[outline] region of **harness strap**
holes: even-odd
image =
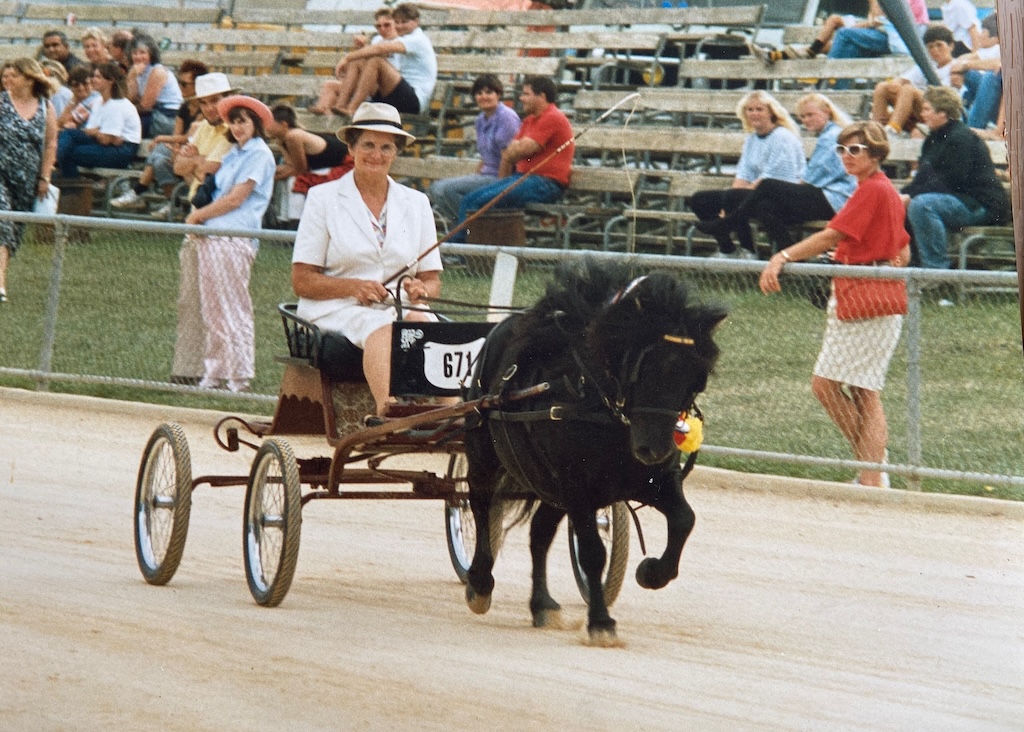
[[[487,417],[492,420],[508,422],[559,421],[581,421],[608,424],[613,424],[619,422],[611,414],[603,411],[581,410],[575,405],[569,404],[555,404],[547,409],[511,412],[496,410],[488,412]]]

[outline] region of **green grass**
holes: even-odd
[[[725,301],[731,313],[716,335],[723,354],[701,402],[708,444],[847,459],[852,457],[848,447],[810,392],[809,381],[824,326],[824,316],[795,291],[800,287],[790,282],[784,294],[766,298],[757,291],[752,278],[702,276],[697,282],[704,298]],[[1024,416],[1024,361],[1021,357],[1019,314],[1015,298],[978,297],[965,307],[941,308],[926,302],[922,330],[922,437],[925,466],[1024,476]],[[170,373],[175,335],[179,237],[93,232],[89,241],[67,248],[52,370],[164,381]],[[0,365],[28,369],[37,367],[54,249],[29,237],[8,272],[11,302],[0,310]],[[265,241],[254,266],[251,287],[256,313],[256,393],[276,394],[283,368],[274,359],[286,351],[276,303],[293,300],[289,278],[291,247]],[[53,383],[50,389],[113,398],[268,414],[273,405],[116,386]],[[906,342],[904,336],[891,365],[883,397],[889,422],[891,462],[907,460]],[[488,263],[469,259],[464,265],[446,267],[444,296],[471,302],[486,302],[491,283]],[[742,470],[849,481],[850,471],[703,455],[702,463]],[[529,263],[520,269],[514,303],[527,306],[538,298],[550,277],[550,267]],[[990,490],[974,481],[926,480],[925,490],[985,495],[1024,500],[1024,489],[999,487]],[[0,384],[34,389],[34,384],[24,378],[0,377]]]

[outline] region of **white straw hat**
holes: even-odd
[[[237,92],[237,89],[231,87],[231,85],[226,74],[218,72],[212,72],[195,77],[195,95],[190,99],[199,99],[219,94],[229,94]]]
[[[396,108],[386,103],[364,102],[357,109],[350,124],[340,128],[337,133],[337,137],[343,141],[348,130],[356,129],[383,132],[403,136],[411,142],[416,138],[403,129],[400,115]]]

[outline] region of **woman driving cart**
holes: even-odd
[[[292,263],[292,285],[299,300],[297,315],[324,330],[340,333],[363,351],[363,371],[375,401],[377,413],[383,415],[388,405],[390,378],[391,326],[398,313],[385,286],[386,280],[415,260],[401,281],[401,302],[421,309],[404,311],[406,320],[437,320],[431,313],[423,311],[424,300],[440,296],[441,257],[437,248],[415,261],[438,242],[433,215],[427,196],[392,180],[388,175],[394,159],[414,137],[403,130],[399,112],[389,104],[366,102],[359,106],[350,124],[338,130],[338,135],[348,146],[354,160],[354,169],[340,179],[311,188],[298,229]]]

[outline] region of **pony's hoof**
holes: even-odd
[[[611,648],[622,648],[626,644],[617,635],[614,626],[610,627],[593,628],[589,630],[588,635],[583,644],[590,647]]]
[[[561,630],[566,628],[561,609],[543,609],[533,613],[533,627],[554,630]]]
[[[661,566],[658,560],[648,557],[640,562],[636,571],[636,580],[639,585],[646,589],[659,589],[665,586],[672,578],[668,576],[661,570]]]
[[[491,594],[483,595],[479,594],[473,590],[471,586],[467,584],[466,589],[466,602],[471,611],[476,614],[484,614],[489,610],[491,603]]]

